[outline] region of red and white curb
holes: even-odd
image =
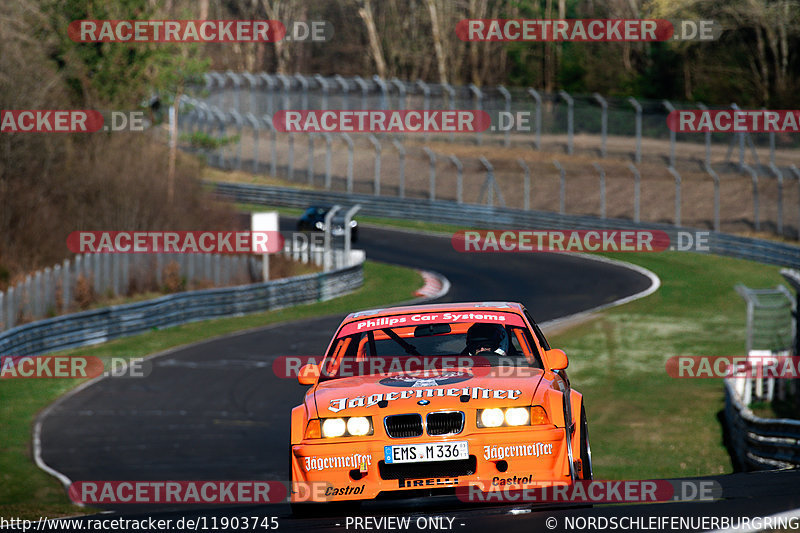
[[[428,271],[419,271],[420,275],[423,277],[424,283],[423,287],[416,291],[415,295],[419,297],[423,297],[427,299],[435,299],[445,295],[450,289],[450,282],[443,275]]]

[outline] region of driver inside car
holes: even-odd
[[[508,354],[509,342],[508,335],[504,326],[495,324],[479,323],[475,323],[467,330],[465,353],[471,356],[475,356],[481,354],[486,355],[493,354],[504,356]]]

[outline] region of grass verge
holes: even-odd
[[[0,383],[0,419],[2,423],[0,434],[0,517],[36,520],[42,516],[54,517],[86,513],[86,509],[76,507],[70,503],[61,484],[34,464],[31,443],[32,425],[37,413],[61,395],[79,384],[83,380],[45,379],[8,379]],[[63,354],[95,356],[107,360],[113,357],[140,357],[182,345],[238,331],[280,322],[340,313],[409,300],[422,284],[422,279],[415,270],[368,261],[364,267],[364,285],[359,291],[333,300],[239,317],[192,323],[120,339],[97,346],[64,351]]]

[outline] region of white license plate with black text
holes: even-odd
[[[468,441],[454,441],[452,442],[426,443],[396,445],[384,446],[385,464],[443,461],[450,460],[463,460],[469,458]]]

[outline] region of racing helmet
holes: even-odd
[[[475,323],[468,329],[466,337],[466,344],[467,352],[473,356],[477,354],[480,349],[487,350],[493,353],[503,356],[507,355],[508,351],[509,341],[505,327],[497,324]]]

